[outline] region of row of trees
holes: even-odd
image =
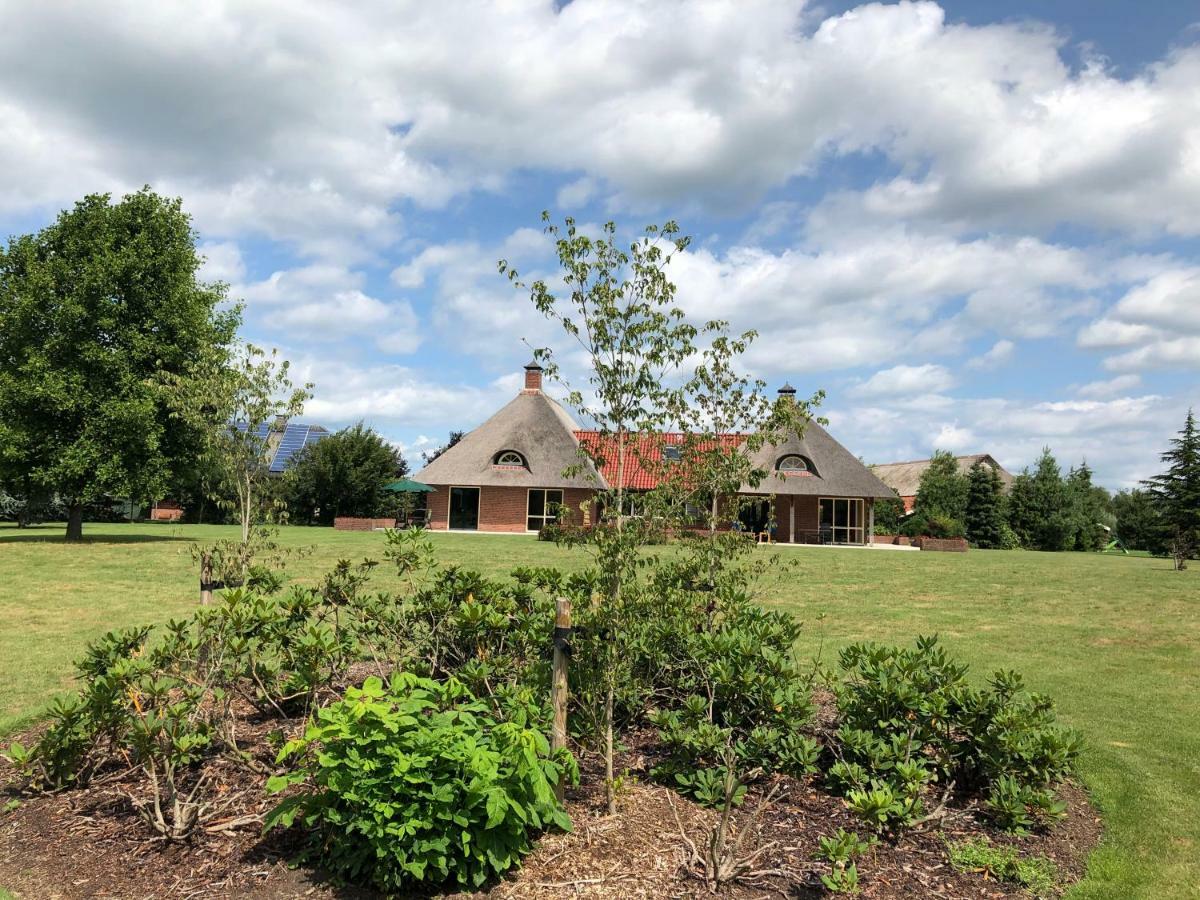
[[[1049,448],[1045,448],[1035,466],[1017,475],[1007,493],[995,469],[979,461],[964,473],[951,453],[938,451],[921,479],[912,516],[905,518],[900,500],[877,505],[877,522],[885,529],[897,529],[905,533],[966,537],[981,548],[1025,548],[1051,551],[1103,549],[1115,537],[1128,549],[1173,556],[1180,565],[1200,550],[1200,433],[1190,410],[1185,425],[1162,458],[1168,469],[1137,488],[1112,494],[1092,481],[1092,472],[1086,461],[1064,474]]]

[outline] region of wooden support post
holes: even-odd
[[[200,605],[205,606],[210,605],[212,601],[212,559],[211,552],[205,552],[201,553],[200,566]]]
[[[567,746],[567,711],[569,695],[568,684],[568,661],[571,650],[570,644],[571,628],[571,603],[568,598],[560,597],[556,599],[556,612],[553,642],[552,700],[553,716],[551,739],[551,750],[556,751]],[[564,783],[560,781],[555,790],[558,800],[563,800]]]

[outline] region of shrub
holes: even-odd
[[[853,860],[870,849],[873,839],[864,842],[856,833],[839,828],[833,835],[819,838],[820,856],[831,864],[831,872],[821,875],[821,881],[831,893],[858,893],[858,874],[856,865]]]
[[[1056,724],[1052,703],[1045,697],[1027,692],[1019,675],[1012,672],[996,672],[985,688],[974,688],[966,682],[967,667],[952,660],[933,638],[921,637],[913,650],[860,643],[843,649],[840,660],[845,676],[837,691],[841,721],[835,749],[840,761],[829,769],[827,779],[833,788],[857,799],[862,813],[876,825],[901,824],[918,811],[919,805],[882,815],[885,785],[897,801],[918,799],[929,782],[953,783],[958,789],[988,795],[990,808],[1001,826],[1017,830],[1058,818],[1063,808],[1053,800],[1053,787],[1069,773],[1081,747],[1077,733]]]
[[[711,615],[706,602],[684,602],[680,615],[652,619],[642,638],[645,664],[654,670],[646,676],[654,686],[661,707],[651,715],[668,755],[654,770],[655,777],[671,781],[684,792],[711,806],[716,795],[708,789],[723,778],[730,753],[738,771],[764,773],[779,772],[799,776],[815,771],[820,746],[801,730],[812,718],[811,677],[800,670],[792,649],[801,627],[792,617],[755,607],[744,594],[718,582],[710,593],[716,595]]]
[[[901,534],[914,538],[924,536],[941,539],[963,538],[965,534],[965,528],[961,521],[937,512],[927,513],[919,511],[905,519],[900,529]]]
[[[266,817],[266,827],[288,826],[298,819],[314,830],[310,853],[332,871],[355,880],[365,879],[385,892],[399,890],[413,882],[449,883],[474,888],[514,865],[531,849],[531,834],[553,826],[569,830],[570,822],[554,795],[555,785],[573,775],[573,764],[567,755],[552,758],[543,734],[526,726],[530,710],[515,703],[508,721],[498,721],[490,705],[476,700],[457,679],[442,683],[401,673],[386,688],[379,678],[368,678],[360,689],[349,689],[344,699],[320,710],[302,738],[288,743],[279,754],[279,762],[298,761],[298,769],[268,781],[268,791],[277,792],[299,783],[305,790],[284,800]]]

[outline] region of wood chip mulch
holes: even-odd
[[[0,884],[20,898],[207,898],[246,897],[258,900],[299,897],[327,900],[379,897],[372,891],[329,883],[316,870],[288,865],[298,850],[298,836],[285,832],[263,837],[254,823],[172,845],[154,839],[133,811],[126,793],[140,790],[134,773],[112,772],[85,789],[33,797],[0,791],[0,808],[13,797],[20,803],[0,816]],[[624,773],[616,816],[606,816],[595,758],[583,759],[586,786],[568,791],[567,806],[575,827],[571,834],[545,834],[522,867],[477,894],[449,894],[457,900],[576,897],[633,899],[712,896],[689,862],[688,841],[703,848],[718,815],[648,781],[655,750],[651,732],[629,734],[617,768]],[[946,816],[925,830],[910,831],[896,843],[883,841],[857,861],[862,898],[998,898],[1028,896],[1019,888],[980,873],[958,873],[948,862],[944,842],[981,836],[1051,859],[1057,866],[1063,889],[1083,875],[1087,855],[1100,838],[1100,821],[1082,789],[1070,783],[1060,793],[1068,806],[1068,818],[1049,833],[1016,839],[991,829],[973,806],[951,803]],[[811,780],[784,779],[778,800],[767,810],[743,845],[751,850],[770,844],[754,867],[763,873],[722,890],[720,896],[741,900],[827,896],[818,876],[828,868],[817,859],[818,838],[842,827],[865,834],[861,821]],[[220,769],[216,779],[231,800],[230,817],[265,813],[271,802],[262,793],[263,776],[231,764]],[[750,792],[738,816],[746,819],[761,795],[761,788]],[[0,785],[11,780],[11,768],[0,764]],[[271,758],[264,745],[260,757]]]

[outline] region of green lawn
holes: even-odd
[[[1055,697],[1064,720],[1081,729],[1088,741],[1081,772],[1106,820],[1107,836],[1073,898],[1195,897],[1200,874],[1200,567],[1176,574],[1166,561],[1137,557],[1009,552],[938,554],[785,547],[779,556],[794,563],[764,585],[763,602],[791,611],[807,623],[805,648],[833,663],[836,647],[860,638],[907,642],[915,633],[935,632],[982,677],[998,666],[1022,671],[1032,687]],[[109,628],[184,615],[197,598],[197,578],[189,543],[234,535],[233,529],[201,526],[86,526],[83,546],[64,546],[60,526],[21,531],[0,525],[0,734],[35,718],[56,693],[71,687],[71,662],[87,641]],[[497,575],[517,565],[583,566],[587,557],[524,536],[434,535],[441,559]],[[291,565],[295,577],[311,582],[338,558],[382,557],[382,535],[290,527],[281,534],[287,544],[313,547],[313,554]],[[378,584],[385,588],[390,577],[381,566]]]

